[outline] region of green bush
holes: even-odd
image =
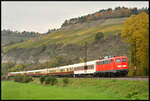
[[[17,75],[14,77],[14,81],[17,82],[23,82],[24,80],[24,76],[22,75]]]
[[[69,79],[68,78],[64,78],[63,81],[64,86],[65,86],[69,83]]]
[[[27,83],[31,81],[33,81],[32,77],[28,76],[30,77],[22,75],[17,75],[14,77],[14,81],[17,82]]]
[[[2,75],[1,78],[1,80],[8,80],[8,77],[4,75]]]
[[[130,92],[125,96],[128,98],[130,98],[138,94],[138,91],[133,91],[135,92]]]
[[[31,76],[24,76],[23,81],[23,83],[27,83],[34,80],[32,78]]]
[[[45,85],[46,84],[54,85],[57,84],[57,80],[56,77],[47,77],[45,81]]]
[[[98,41],[102,39],[103,37],[104,39],[104,34],[102,32],[98,32],[95,36],[95,41]]]
[[[40,82],[42,85],[45,80],[47,78],[45,76],[41,76],[40,78]]]

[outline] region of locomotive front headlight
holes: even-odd
[[[127,65],[123,65],[123,67],[127,67]]]
[[[121,67],[123,65],[119,65],[116,67]]]

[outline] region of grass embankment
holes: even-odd
[[[70,99],[98,99],[103,100],[101,99],[107,100],[118,99],[116,100],[123,99],[141,99],[148,100],[149,91],[148,90],[148,81],[138,81],[118,80],[108,80],[88,79],[69,79],[69,83],[67,86],[63,87],[62,79],[58,79],[58,83],[54,86],[46,85],[41,85],[38,79],[37,79],[30,83],[19,83],[11,81],[3,81],[2,84],[2,99],[63,99],[61,100]]]

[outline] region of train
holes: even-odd
[[[14,72],[9,72],[8,75],[9,77],[19,75],[17,74],[23,75],[37,77],[44,75],[47,76],[52,76],[65,77],[63,76],[72,77],[82,77],[86,76],[93,77],[100,77],[117,76],[125,76],[127,75],[129,71],[128,66],[128,58],[125,56],[106,56],[108,57],[101,58],[97,60],[89,61],[81,63],[69,65],[56,67],[43,69],[33,70],[26,71]]]

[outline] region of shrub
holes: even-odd
[[[41,76],[40,78],[40,82],[42,85],[45,80],[46,79],[45,76]]]
[[[17,82],[27,83],[31,81],[33,81],[32,77],[28,76],[30,77],[22,75],[17,75],[14,77],[14,81]]]
[[[3,75],[1,76],[1,80],[7,80],[7,77]]]
[[[23,83],[27,83],[34,80],[32,78],[31,76],[24,76],[23,81]]]
[[[17,82],[23,82],[24,78],[24,76],[22,75],[17,75],[14,77],[14,81]]]
[[[104,34],[102,32],[98,32],[95,37],[95,41],[99,41],[100,40],[103,38],[104,38]]]
[[[126,96],[126,97],[131,98],[133,96],[138,94],[138,92],[136,91],[132,92],[129,92]]]
[[[45,81],[45,84],[55,85],[57,82],[57,81],[56,77],[47,77]]]
[[[64,78],[63,81],[64,86],[65,86],[69,83],[69,79],[68,78]]]

